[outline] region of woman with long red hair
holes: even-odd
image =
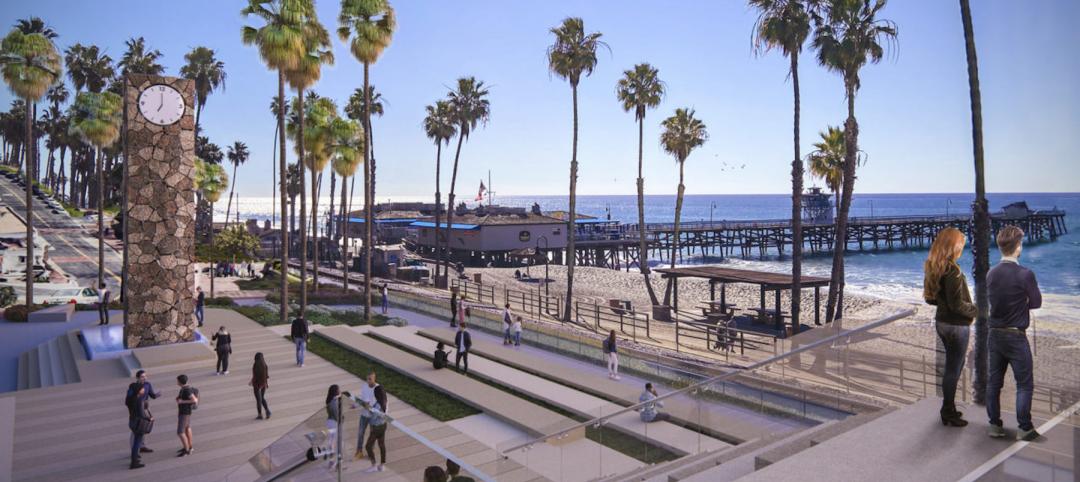
[[[942,385],[943,402],[940,413],[942,423],[947,426],[962,427],[968,425],[955,405],[955,393],[962,370],[970,336],[970,326],[977,314],[977,308],[972,302],[966,279],[957,262],[963,252],[966,241],[964,234],[956,228],[950,227],[942,230],[937,234],[924,265],[924,298],[927,303],[936,306],[935,320],[936,331],[944,346],[946,359]]]

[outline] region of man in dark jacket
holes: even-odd
[[[162,395],[162,392],[154,390],[144,369],[136,372],[136,381],[130,384],[126,393],[125,402],[128,406],[129,414],[129,426],[134,420],[137,410],[148,410],[148,399],[155,399]],[[129,440],[135,454],[142,453],[152,453],[153,450],[145,446],[144,441],[145,434],[135,434],[133,428],[133,433]],[[133,454],[133,461],[132,465],[136,465],[138,456]],[[134,402],[138,404],[140,408],[133,407]]]
[[[291,323],[291,337],[296,346],[296,365],[302,367],[304,364],[304,357],[306,349],[306,345],[309,335],[309,329],[306,321],[302,317],[298,317]]]
[[[205,293],[201,287],[197,287],[197,292],[195,310],[195,314],[199,327],[202,327],[204,323],[205,295]]]
[[[1011,366],[1016,384],[1016,412],[1018,424],[1017,440],[1034,441],[1040,437],[1032,422],[1031,409],[1033,386],[1033,359],[1026,332],[1030,324],[1030,310],[1041,308],[1041,295],[1034,273],[1019,264],[1018,259],[1022,250],[1023,231],[1015,226],[1005,226],[998,234],[996,240],[1003,259],[987,275],[988,296],[990,305],[989,321],[990,331],[988,353],[988,379],[986,397],[986,405],[990,423],[989,436],[996,438],[1004,437],[1005,433],[1000,415],[1000,396],[1006,369]]]
[[[461,323],[455,337],[455,345],[456,351],[455,364],[455,368],[459,370],[461,361],[464,360],[464,372],[467,373],[468,369],[468,362],[467,357],[471,347],[471,336],[467,329],[466,324]]]

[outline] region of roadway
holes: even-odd
[[[58,266],[70,278],[83,287],[93,287],[97,284],[98,262],[98,243],[96,237],[96,224],[73,218],[61,209],[54,214],[52,208],[35,195],[33,206],[33,224],[37,234],[44,237],[51,246],[48,259]],[[13,209],[22,217],[25,213],[25,189],[6,177],[0,176],[0,203]],[[119,294],[122,266],[122,256],[117,250],[107,244],[104,251],[105,265],[105,280],[115,294]]]

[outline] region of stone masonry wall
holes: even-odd
[[[126,91],[128,159],[126,188],[127,208],[126,226],[127,276],[125,284],[129,320],[125,328],[125,343],[128,348],[176,343],[194,340],[194,234],[195,230],[194,161],[194,82],[186,79],[130,74]],[[143,89],[156,84],[170,85],[183,95],[186,106],[183,117],[173,125],[159,126],[146,120],[138,111],[138,96]]]

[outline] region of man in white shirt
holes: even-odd
[[[99,325],[108,325],[110,321],[109,318],[108,305],[111,300],[111,292],[107,287],[105,283],[101,283],[98,292],[98,303]]]

